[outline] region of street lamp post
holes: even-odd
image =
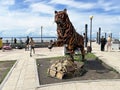
[[[88,38],[87,33],[88,26],[89,25],[85,24],[85,47],[87,47]]]
[[[101,42],[100,43],[101,36],[101,27],[99,27],[99,45]]]
[[[90,16],[90,53],[92,50],[92,22],[93,16]]]
[[[99,33],[97,31],[97,45],[99,41],[98,35],[99,37]]]
[[[105,38],[106,40],[106,36],[107,36],[105,32]]]
[[[112,32],[110,35],[112,39]]]
[[[43,42],[42,37],[42,30],[43,26],[41,26],[41,44]]]

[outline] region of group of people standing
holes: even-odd
[[[101,48],[100,47],[101,51],[105,51],[105,45],[107,45],[107,51],[111,51],[111,47],[112,43],[111,44],[112,40],[112,39],[109,35],[107,39],[106,38],[105,39],[103,35],[101,39],[100,38]],[[83,33],[84,43],[84,47],[88,46],[87,45],[88,39],[85,34],[86,33]]]
[[[32,37],[29,38],[29,36],[27,36],[27,39],[25,43],[26,43],[25,51],[29,50],[30,48],[30,55],[32,58],[32,50],[35,55],[35,48],[34,50],[35,46],[35,43]]]
[[[107,51],[111,51],[111,44],[112,46],[111,42],[112,40],[110,36],[109,35],[106,41],[106,37],[105,39],[103,35],[102,37],[101,40],[101,51],[105,51],[105,46],[107,43]]]

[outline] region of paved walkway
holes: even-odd
[[[115,79],[109,80],[98,80],[76,81],[67,83],[63,83],[59,84],[49,85],[38,87],[38,80],[36,76],[37,76],[36,65],[34,64],[36,64],[35,60],[38,58],[42,58],[58,56],[62,56],[63,54],[63,49],[62,47],[60,48],[53,48],[51,52],[46,48],[42,48],[36,49],[36,54],[31,57],[30,58],[29,51],[19,50],[6,51],[4,52],[0,51],[0,61],[7,60],[17,60],[17,64],[16,65],[13,69],[11,73],[8,78],[5,82],[4,85],[1,86],[2,90],[120,90],[120,80]],[[118,72],[120,72],[120,53],[119,51],[105,52],[101,52],[99,49],[100,45],[99,47],[96,43],[92,43],[93,45],[93,50],[92,52],[106,63],[113,67],[117,69]]]

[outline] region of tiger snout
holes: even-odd
[[[63,24],[62,23],[62,22],[63,21],[59,20],[54,21],[59,25]]]

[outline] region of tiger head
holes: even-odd
[[[60,27],[65,26],[63,24],[65,23],[67,18],[68,18],[67,9],[62,10],[64,11],[55,11],[55,20],[56,24],[60,26]]]

